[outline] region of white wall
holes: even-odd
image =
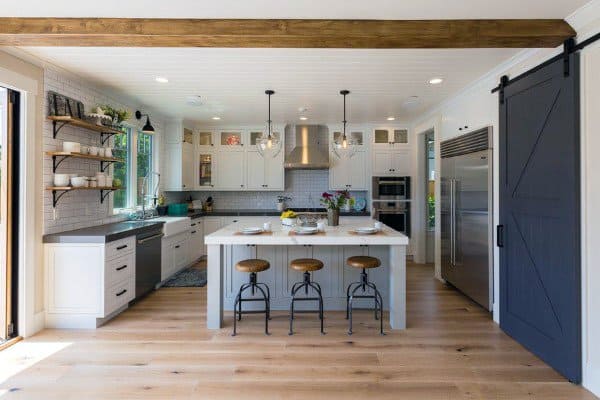
[[[51,192],[46,191],[44,195],[44,234],[69,230],[118,221],[125,219],[126,215],[113,215],[112,210],[113,193],[106,200],[101,204],[99,198],[99,192],[91,191],[66,193],[61,199],[55,210],[53,209]],[[51,90],[83,102],[87,113],[94,107],[101,104],[108,104],[116,108],[125,108],[134,113],[138,106],[118,96],[104,92],[85,80],[67,72],[51,68],[44,68],[44,106],[41,113],[44,118],[47,114],[48,108],[46,92]],[[61,151],[63,141],[75,141],[87,145],[102,146],[108,146],[108,143],[101,145],[99,133],[67,125],[61,129],[56,139],[53,138],[52,122],[44,119],[43,146],[44,151]],[[59,167],[58,173],[76,173],[82,176],[93,176],[99,169],[99,163],[95,161],[76,159],[67,159]],[[52,186],[53,177],[51,156],[44,156],[43,178],[44,186]],[[160,118],[154,118],[151,114],[151,121],[159,137],[163,125]],[[129,123],[134,124],[139,123],[133,118]]]
[[[582,155],[582,274],[583,347],[583,374],[584,385],[600,396],[600,312],[598,308],[600,304],[600,241],[600,184],[600,158],[597,153],[600,148],[600,76],[600,42],[582,52],[582,139],[581,143]]]
[[[583,385],[600,396],[600,312],[598,306],[600,299],[600,251],[597,245],[600,241],[600,211],[597,207],[600,201],[600,160],[596,154],[600,144],[600,116],[598,112],[600,106],[600,43],[582,51],[582,198],[582,287],[583,325],[582,329],[583,365]],[[490,90],[497,85],[501,76],[507,74],[510,78],[522,73],[561,52],[562,48],[550,49],[526,50],[474,82],[460,93],[414,121],[412,132],[416,134],[432,127],[436,127],[436,141],[444,140],[466,132],[451,129],[456,125],[453,119],[455,115],[466,114],[475,109],[479,119],[475,125],[469,127],[469,131],[485,125],[492,125],[494,132],[494,227],[498,222],[498,211],[499,207],[498,190],[499,177],[498,172],[498,101],[497,94],[491,94]],[[600,0],[595,0],[566,19],[578,33],[578,42],[600,31]],[[494,250],[494,320],[499,323],[499,277],[498,248]],[[440,248],[439,226],[436,226],[436,251]],[[440,261],[436,252],[436,276],[439,277]],[[437,158],[439,162],[439,142],[436,144]],[[423,157],[417,153],[415,158]]]

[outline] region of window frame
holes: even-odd
[[[138,149],[138,142],[139,136],[142,132],[137,126],[127,125],[125,127],[128,138],[128,152],[126,162],[128,167],[127,180],[124,184],[126,188],[126,206],[122,208],[114,208],[114,196],[110,196],[110,215],[117,215],[131,212],[142,209],[142,205],[137,205],[137,175],[138,167],[137,163]],[[159,142],[157,134],[150,134],[151,140],[151,145],[152,171],[158,171],[159,161]],[[149,180],[149,186],[152,190],[155,186],[155,177],[153,174]],[[114,164],[110,168],[110,173],[114,174]]]

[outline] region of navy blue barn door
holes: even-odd
[[[579,92],[579,64],[577,54],[570,56],[568,74],[562,59],[552,63],[512,83],[504,89],[504,101],[500,100],[500,225],[498,231],[498,245],[500,249],[500,325],[504,331],[573,382],[581,382],[581,306],[580,243]]]

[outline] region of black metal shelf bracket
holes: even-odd
[[[62,196],[64,196],[68,191],[69,190],[60,191],[56,190],[52,190],[53,200],[53,208],[56,208],[57,205]],[[59,192],[61,193],[58,193]]]
[[[56,173],[58,166],[66,159],[71,157],[70,155],[60,156],[53,155],[52,157],[53,169],[53,173]],[[59,160],[58,157],[61,157]]]
[[[110,138],[116,134],[117,133],[109,132],[101,132],[101,144],[103,144],[104,145]]]
[[[116,161],[101,160],[100,163],[101,172],[105,172],[111,164],[115,163]]]
[[[101,189],[100,192],[100,204],[101,202],[101,205],[111,192],[115,191],[117,189]]]
[[[61,123],[57,121],[53,121],[53,137],[55,140],[59,132],[64,126],[68,124],[68,120],[67,122],[63,122]]]

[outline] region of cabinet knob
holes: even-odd
[[[244,187],[243,183],[242,185],[241,183],[240,187]]]

